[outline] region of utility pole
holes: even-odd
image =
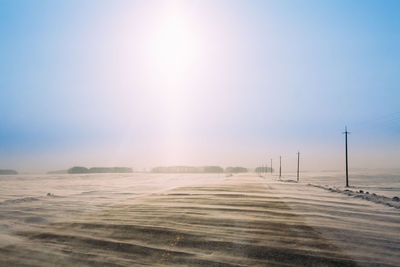
[[[299,163],[300,159],[299,161],[300,157],[300,152],[297,152],[298,157],[297,166],[297,182],[299,182]]]
[[[280,158],[279,165],[280,163],[279,168],[279,179],[281,179],[281,155]]]
[[[345,132],[342,133],[345,134],[345,152],[346,168],[346,187],[349,187],[348,178],[348,147],[347,138],[348,134],[350,134],[347,130],[347,126],[345,126]]]

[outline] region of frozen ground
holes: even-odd
[[[353,191],[363,190],[365,192],[374,193],[380,195],[386,196],[391,198],[395,196],[400,197],[400,170],[358,170],[356,171],[352,170],[349,174],[349,189]],[[307,183],[315,185],[320,185],[326,187],[337,188],[343,190],[347,189],[345,186],[345,175],[344,171],[324,171],[320,172],[302,172],[300,176],[300,183]],[[296,180],[296,173],[284,173],[282,179],[289,179]],[[276,172],[272,176],[278,179]]]
[[[172,175],[152,174],[56,175],[0,176],[0,265],[62,266],[81,265],[131,266],[135,265],[161,266],[165,265],[216,266],[269,266],[274,265],[355,266],[400,266],[400,209],[341,193],[329,191],[324,187],[341,190],[340,174],[324,173],[306,173],[299,183],[289,182],[293,177],[288,175],[281,181],[274,176],[260,177],[251,174],[228,177],[222,175]],[[354,191],[364,190],[391,197],[399,194],[399,176],[394,175],[372,181],[364,177],[364,186],[357,184],[353,177]]]

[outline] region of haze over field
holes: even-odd
[[[356,0],[323,1],[319,0],[140,0],[0,0],[0,266],[297,266],[400,266],[400,1]]]
[[[167,165],[212,165],[257,167],[262,161],[282,155],[287,169],[294,170],[297,150],[302,151],[302,168],[307,169],[343,169],[343,128],[346,123],[351,131],[350,142],[351,167],[366,168],[394,168],[399,166],[400,136],[399,90],[400,78],[400,5],[398,1],[257,1],[101,1],[0,1],[0,168],[31,172],[65,169],[74,166],[123,166],[140,168]]]

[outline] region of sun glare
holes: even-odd
[[[153,25],[150,42],[147,48],[151,66],[151,76],[155,87],[156,97],[159,98],[161,105],[158,109],[163,110],[163,117],[162,121],[165,126],[164,130],[166,142],[171,144],[176,142],[184,137],[186,127],[190,127],[188,118],[191,113],[191,106],[194,100],[193,88],[189,85],[193,82],[201,58],[200,51],[200,39],[198,33],[195,29],[193,19],[184,12],[184,5],[180,2],[170,2]]]
[[[193,66],[198,52],[196,39],[193,31],[190,26],[191,22],[175,4],[168,9],[165,15],[160,21],[155,33],[155,37],[153,41],[151,52],[153,56],[153,63],[158,75],[160,76],[167,86],[177,86],[184,82],[185,78],[190,70]]]

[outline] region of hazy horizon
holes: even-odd
[[[164,165],[211,165],[257,167],[273,158],[275,168],[281,154],[284,170],[295,170],[297,150],[301,152],[301,168],[307,170],[344,169],[344,138],[342,133],[346,124],[351,133],[349,140],[350,168],[398,168],[400,161],[400,50],[400,1],[390,1],[293,1],[89,1],[0,1],[0,169],[15,169],[20,172],[44,172],[77,166],[122,166],[142,168]]]

